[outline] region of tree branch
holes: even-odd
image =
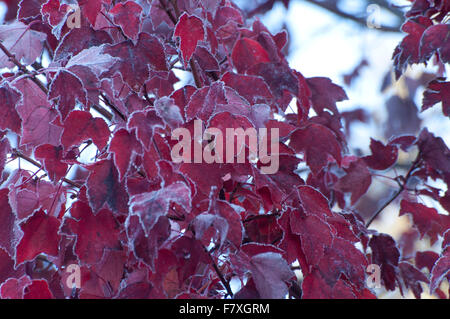
[[[12,156],[14,157],[21,158],[32,164],[40,169],[42,169],[42,165],[38,162],[28,156],[24,154],[20,151],[16,149],[13,149],[12,152]],[[81,188],[83,186],[75,182],[64,177],[61,179],[66,183],[72,186],[77,188]]]
[[[304,0],[305,2],[313,4],[334,14],[343,18],[348,19],[357,23],[363,26],[367,26],[367,21],[365,17],[359,17],[341,10],[337,7],[338,1],[328,1],[308,0]],[[385,0],[372,0],[367,2],[367,5],[375,4],[387,10],[393,14],[397,17],[402,21],[404,17],[403,12],[399,9],[391,5]],[[264,13],[272,9],[275,3],[282,0],[267,0],[262,3],[247,13],[247,17],[250,18],[259,13]],[[390,26],[381,26],[375,30],[387,32],[400,32],[400,25],[392,27]]]
[[[232,298],[234,294],[233,293],[230,285],[228,281],[227,281],[218,267],[216,263],[208,250],[203,245],[203,247],[205,251],[209,256],[211,260],[212,265],[215,271],[226,290],[228,295]]]
[[[0,48],[8,57],[23,73],[27,74],[32,81],[47,95],[48,95],[48,90],[46,86],[30,71],[22,64],[16,59],[14,54],[12,54],[0,41]],[[108,120],[110,121],[113,119],[113,115],[110,113],[105,109],[99,106],[94,104],[92,107],[103,116]]]
[[[382,211],[394,201],[405,190],[409,179],[414,171],[418,166],[420,162],[420,153],[419,153],[414,161],[411,166],[406,175],[403,179],[403,182],[400,183],[400,187],[399,188],[386,203],[381,206],[373,215],[369,220],[366,225],[367,228],[371,225],[374,220],[380,215]]]
[[[329,2],[313,0],[303,0],[309,3],[313,4],[324,9],[333,13],[336,15],[346,19],[348,19],[359,24],[363,26],[367,26],[367,19],[364,17],[361,18],[345,12],[340,10],[337,6],[335,2]],[[381,26],[375,29],[376,30],[387,32],[396,32],[396,33],[400,32],[400,26],[396,27],[386,26]]]
[[[30,75],[30,79],[37,85],[38,85],[41,90],[46,94],[48,94],[48,90],[42,82],[32,74],[31,73],[24,65],[19,62],[11,52],[0,42],[0,48],[5,54],[9,59],[12,62],[19,68],[19,70],[26,74]]]

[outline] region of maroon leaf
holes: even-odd
[[[58,230],[60,223],[58,219],[52,216],[47,215],[41,210],[32,215],[32,216],[20,225],[24,234],[17,247],[16,264],[20,264],[25,261],[33,260],[38,254],[43,253],[55,256],[58,254],[58,245],[60,237],[58,234]]]
[[[398,153],[398,149],[392,143],[392,142],[385,146],[379,141],[371,139],[370,147],[372,154],[363,158],[367,165],[369,167],[376,170],[385,170],[394,165],[397,159]]]
[[[306,79],[307,84],[311,91],[312,96],[311,97],[312,105],[317,114],[320,115],[326,109],[330,110],[334,115],[339,113],[336,106],[336,102],[347,100],[348,98],[344,90],[339,86],[333,83],[329,78],[319,77],[315,77]]]
[[[129,129],[136,128],[136,132],[137,137],[141,142],[145,148],[145,149],[149,150],[151,146],[153,135],[157,128],[164,128],[164,123],[154,110],[148,110],[146,111],[140,111],[134,112],[128,121],[127,125]]]
[[[19,278],[25,275],[25,270],[23,266],[21,266],[15,267],[15,263],[13,258],[2,248],[0,246],[0,284],[5,282],[8,278]]]
[[[132,1],[128,1],[124,3],[119,3],[114,6],[109,12],[113,16],[113,20],[122,30],[126,36],[134,40],[137,39],[140,28],[140,16],[142,11],[142,7],[136,3]]]
[[[89,199],[89,203],[95,213],[99,211],[106,204],[114,213],[124,213],[128,212],[128,195],[124,183],[119,181],[119,174],[114,165],[112,160],[104,160],[97,162],[89,167],[90,173],[87,182],[87,195]]]
[[[311,216],[302,216],[294,211],[291,217],[291,228],[293,233],[300,235],[302,249],[309,265],[317,265],[324,255],[325,251],[332,246],[333,238],[332,228],[324,221],[313,215]]]
[[[414,203],[406,200],[402,200],[400,210],[400,216],[407,214],[411,214],[413,221],[414,225],[419,231],[422,239],[426,235],[432,239],[432,242],[436,241],[437,234],[442,234],[441,220],[438,213],[436,209],[428,207],[422,204],[418,203]]]
[[[202,46],[198,45],[194,53],[194,56],[197,63],[198,63],[202,70],[206,72],[218,72],[220,71],[220,67],[218,62],[214,56],[215,55],[212,55],[208,49]]]
[[[324,220],[328,217],[334,216],[331,211],[327,200],[324,195],[317,190],[309,186],[300,186],[297,190],[301,205],[307,215],[315,215]]]
[[[30,29],[32,28],[21,22],[17,21],[7,25],[0,25],[0,40],[5,48],[11,53],[13,54],[18,61],[22,61],[25,65],[32,64],[41,54],[46,38],[46,34]],[[0,67],[13,67],[14,65],[2,50],[0,53]]]
[[[101,0],[79,0],[78,3],[82,9],[82,12],[87,18],[93,27],[95,25],[96,21],[100,11],[101,11],[103,1]]]
[[[322,275],[329,285],[332,285],[338,282],[343,274],[357,290],[364,290],[366,276],[365,271],[368,263],[366,257],[356,248],[354,244],[342,238],[335,237],[332,246],[325,251],[324,258],[321,259],[317,268],[321,271]]]
[[[427,251],[421,252],[420,251],[416,253],[415,262],[416,266],[420,269],[427,268],[431,274],[432,270],[432,269],[436,262],[439,258],[439,254],[435,252],[431,251]]]
[[[230,72],[226,72],[223,76],[221,80],[228,86],[232,87],[250,103],[253,104],[270,101],[273,97],[266,83],[261,77],[246,75],[235,74]]]
[[[108,44],[112,42],[111,36],[107,32],[100,30],[95,30],[89,27],[82,26],[79,28],[75,28],[69,31],[64,37],[57,48],[55,54],[55,58],[57,61],[65,59],[75,55],[86,49],[93,47],[97,47],[103,44]],[[88,3],[93,3],[100,0],[92,0]],[[86,0],[79,0],[82,1],[88,1]]]
[[[450,82],[446,82],[439,78],[429,83],[428,87],[424,93],[422,105],[422,111],[423,111],[431,107],[437,103],[442,102],[442,110],[444,115],[450,117]]]
[[[130,201],[130,210],[133,215],[139,216],[141,222],[144,227],[144,231],[146,235],[150,232],[160,217],[168,214],[170,203],[175,203],[188,210],[191,205],[191,195],[190,190],[184,183],[178,182],[159,190],[149,193],[144,193],[134,196]]]
[[[0,228],[0,248],[4,249],[12,256],[14,256],[15,249],[15,245],[19,235],[18,230],[16,224],[16,217],[11,208],[9,201],[9,190],[5,188],[0,190],[0,207],[3,207],[0,210],[0,219],[2,222]]]
[[[179,19],[174,32],[174,37],[180,37],[180,48],[185,65],[187,65],[196,49],[198,42],[204,40],[205,34],[204,28],[202,20],[195,16],[191,16],[185,13],[179,18]]]
[[[237,41],[233,49],[232,56],[233,63],[239,73],[243,73],[250,68],[256,64],[261,63],[270,62],[268,54],[264,48],[256,41],[248,38],[244,38]]]
[[[33,280],[31,284],[25,288],[24,300],[25,299],[53,299],[54,297],[52,293],[46,280]]]
[[[394,62],[396,74],[397,79],[406,67],[407,64],[419,63],[420,59],[420,41],[424,32],[432,23],[430,19],[426,17],[420,17],[408,20],[402,27],[402,31],[409,33],[396,48],[393,55]]]
[[[446,24],[439,24],[428,27],[426,31],[424,32],[420,41],[420,54],[421,62],[425,62],[431,58],[433,53],[437,52],[442,62],[446,63],[450,62],[450,45],[447,38],[450,31],[450,25]]]
[[[107,145],[110,133],[108,126],[104,120],[100,118],[93,118],[89,112],[83,111],[72,111],[64,122],[64,131],[60,141],[66,150],[67,150],[74,146],[90,140],[101,150]]]
[[[68,71],[62,70],[57,74],[50,87],[49,96],[49,100],[57,99],[58,109],[62,116],[62,119],[65,120],[70,112],[77,104],[77,101],[83,105],[87,105],[87,93],[85,89],[81,80],[74,74]]]
[[[202,241],[204,245],[208,245],[212,242],[219,246],[223,245],[228,234],[229,228],[228,223],[226,219],[216,215],[203,213],[195,217],[191,224],[193,230],[195,234],[195,238]]]
[[[356,297],[351,287],[342,280],[339,280],[333,285],[331,287],[321,275],[319,271],[314,271],[313,273],[306,276],[302,283],[302,298],[305,299],[355,299]]]
[[[73,205],[70,211],[71,218],[65,218],[63,227],[66,226],[70,228],[71,233],[77,236],[77,238],[74,251],[83,264],[96,264],[101,260],[106,248],[114,249],[119,247],[117,224],[111,212],[105,208],[95,215],[89,206],[81,201],[77,201]]]
[[[425,128],[421,132],[417,141],[415,145],[418,145],[421,156],[425,162],[426,162],[434,169],[438,171],[445,172],[450,172],[450,151],[441,137],[436,137]]]
[[[431,272],[430,285],[430,292],[434,294],[435,291],[439,286],[442,281],[447,277],[447,280],[449,280],[450,270],[450,250],[447,250],[437,261]]]
[[[351,205],[353,205],[366,193],[370,186],[372,180],[371,175],[364,161],[358,158],[350,162],[349,166],[344,168],[347,174],[343,177],[339,179],[335,185],[335,189],[345,193],[351,193]]]
[[[406,288],[410,288],[413,292],[416,299],[420,299],[421,294],[423,290],[420,284],[420,280],[422,282],[428,283],[427,277],[415,267],[411,264],[407,262],[400,262],[399,265],[400,272],[404,282]]]
[[[23,299],[25,291],[24,292],[25,288],[31,284],[31,279],[27,276],[23,276],[17,279],[15,278],[10,278],[6,281],[0,286],[0,297],[3,299]]]
[[[155,260],[158,256],[158,251],[168,238],[169,238],[171,229],[169,219],[165,217],[156,218],[156,222],[150,230],[145,231],[138,215],[130,215],[127,220],[126,225],[127,236],[130,245],[133,249],[135,256],[143,261],[153,269],[155,266]]]
[[[268,299],[282,299],[287,295],[288,291],[287,286],[285,282],[291,279],[295,275],[290,269],[286,261],[282,257],[281,255],[273,252],[266,252],[257,254],[251,257],[249,261],[249,267],[256,287],[261,298]]]
[[[126,175],[134,161],[136,155],[138,154],[142,155],[143,151],[140,141],[136,139],[136,136],[134,132],[131,133],[125,129],[121,129],[115,132],[108,148],[109,152],[113,153],[114,162],[116,166],[119,173],[119,178],[121,182]]]
[[[381,278],[384,282],[384,286],[389,290],[395,290],[396,283],[397,279],[397,269],[399,261],[400,256],[400,252],[396,246],[395,240],[390,236],[386,234],[381,234],[379,235],[375,235],[370,239],[369,244],[372,250],[372,262],[377,265],[381,267]]]
[[[21,120],[18,113],[17,114],[16,106],[21,99],[20,93],[12,88],[6,83],[0,87],[0,101],[3,106],[0,112],[0,129],[4,130],[8,129],[12,131],[20,134]]]
[[[324,126],[317,124],[311,124],[303,128],[298,129],[292,133],[291,138],[290,146],[294,148],[295,151],[305,153],[306,162],[314,174],[316,174],[329,163],[329,156],[332,156],[340,166],[341,162],[341,148],[334,133]]]
[[[192,96],[188,104],[185,109],[186,113],[186,117],[187,121],[189,121],[196,117],[204,121],[208,121],[210,117],[216,109],[217,104],[227,104],[223,84],[219,82],[218,84],[217,82],[208,87],[205,87],[195,92]]]
[[[278,63],[261,63],[253,65],[248,71],[249,74],[261,76],[266,82],[269,86],[273,94],[276,98],[281,99],[286,92],[291,92],[295,97],[299,92],[299,83],[298,78],[290,68],[286,64]]]
[[[35,151],[35,157],[43,162],[44,168],[46,171],[49,178],[54,182],[56,182],[66,175],[68,166],[66,163],[62,162],[63,158],[63,150],[61,146],[56,147],[49,144],[45,144],[38,147]]]
[[[105,47],[103,52],[120,59],[120,62],[115,64],[113,68],[110,71],[112,74],[117,71],[130,88],[137,92],[139,92],[141,88],[150,76],[149,67],[156,71],[167,71],[166,57],[164,48],[160,41],[157,37],[145,33],[141,33],[135,46],[131,41],[127,41]]]
[[[44,92],[33,82],[29,79],[24,78],[16,82],[15,86],[22,94],[22,100],[17,107],[18,114],[22,120],[22,137],[21,144],[26,145],[30,145],[34,147],[44,144],[49,144],[57,146],[60,144],[60,139],[62,131],[62,128],[55,124],[56,119],[58,116],[58,111],[51,107]]]

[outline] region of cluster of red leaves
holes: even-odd
[[[396,76],[398,78],[409,64],[426,63],[433,58],[439,66],[450,62],[450,43],[449,39],[450,31],[450,25],[448,22],[448,15],[450,11],[450,5],[449,1],[445,0],[434,1],[430,0],[410,0],[412,3],[410,10],[406,13],[407,21],[403,24],[402,29],[407,34],[399,45],[395,49],[393,57],[395,66]],[[438,78],[430,82],[424,94],[422,106],[422,111],[427,109],[442,101],[442,110],[445,116],[450,117],[450,83],[444,78]]]
[[[375,298],[374,292],[366,284],[366,266],[380,264],[382,283],[387,289],[412,289],[418,298],[423,289],[417,281],[423,281],[443,297],[438,285],[449,273],[449,216],[414,201],[412,196],[403,198],[400,214],[410,214],[421,236],[435,241],[445,236],[442,255],[426,251],[411,257],[402,255],[392,237],[369,230],[353,207],[371,185],[373,170],[387,170],[396,163],[399,150],[420,150],[407,176],[398,179],[402,192],[408,192],[407,181],[414,176],[417,180],[440,179],[450,185],[450,152],[442,140],[423,129],[419,137],[405,136],[392,138],[387,145],[372,139],[370,156],[358,157],[346,154],[346,140],[336,103],[348,98],[342,88],[323,77],[307,78],[290,68],[282,51],[288,40],[285,31],[273,35],[258,19],[248,26],[244,13],[229,0],[190,1],[148,0],[137,1],[79,0],[81,26],[71,29],[66,22],[74,12],[61,0],[22,0],[15,21],[0,27],[1,52],[0,66],[12,69],[3,75],[0,90],[0,131],[0,168],[3,174],[0,195],[0,292],[2,298],[188,298],[283,298],[287,296],[309,298]],[[279,128],[280,170],[274,175],[261,174],[261,163],[223,164],[174,163],[171,159],[172,130],[182,127],[192,130],[195,119],[201,119],[206,126],[225,127]],[[20,168],[6,174],[5,164],[9,158],[24,158],[46,173],[42,176]],[[450,212],[450,194],[425,186],[419,192],[437,201]],[[442,46],[426,36],[420,59],[437,51],[441,60],[449,58]],[[179,80],[172,69],[181,68],[191,73],[196,84],[173,89]],[[395,61],[403,63],[418,59],[404,41]],[[66,285],[74,264],[81,270],[81,287]],[[81,162],[80,155],[86,146],[98,148],[92,163]],[[300,284],[291,267],[297,261],[304,278]],[[302,164],[308,169],[305,179],[296,170]],[[297,114],[284,114],[289,105],[297,106]],[[48,67],[43,67],[42,52],[51,59]],[[243,284],[232,292],[231,279]],[[427,276],[419,270],[427,267],[431,275]],[[439,79],[432,91],[439,92]]]

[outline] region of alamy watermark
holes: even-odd
[[[366,267],[366,272],[369,276],[366,279],[366,284],[368,288],[381,288],[381,269],[379,265],[375,264],[371,264]]]
[[[77,28],[81,28],[81,11],[79,6],[75,4],[69,4],[67,8],[67,12],[68,16],[66,22],[68,28],[71,29]]]
[[[81,287],[81,270],[79,265],[75,264],[71,264],[69,265],[68,265],[65,271],[69,274],[67,278],[66,279],[66,286],[70,289],[80,289]]]
[[[218,128],[212,127],[208,127],[203,133],[203,124],[201,120],[194,120],[194,125],[193,138],[189,129],[185,128],[178,128],[174,129],[171,136],[172,140],[178,140],[178,142],[172,149],[171,154],[172,160],[176,163],[245,163],[247,159],[255,163],[258,161],[263,165],[260,169],[263,174],[275,174],[279,168],[279,128],[270,128],[270,136],[268,133],[268,129],[264,127],[257,130],[252,127],[246,129],[240,128],[226,128],[225,132]],[[202,148],[203,141],[210,142]]]

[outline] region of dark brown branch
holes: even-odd
[[[401,195],[401,194],[406,188],[407,184],[415,169],[419,166],[420,160],[420,152],[417,157],[412,164],[405,177],[403,178],[397,178],[397,180],[399,184],[399,189],[392,195],[390,199],[377,210],[369,220],[366,225],[367,228],[371,225],[374,220],[380,215],[382,211]],[[399,181],[402,180],[401,182]]]
[[[173,15],[169,8],[167,6],[165,2],[165,0],[159,0],[161,8],[165,11],[169,18],[175,26],[177,22],[177,20]]]
[[[339,8],[337,5],[338,1],[328,1],[308,0],[304,0],[305,2],[313,4],[334,14],[343,18],[348,19],[357,23],[363,26],[367,26],[367,21],[365,17],[359,17],[341,10]],[[383,0],[374,0],[366,2],[368,6],[370,3],[375,4],[387,10],[393,14],[397,17],[402,21],[404,17],[403,13],[400,9],[390,5],[387,1]],[[275,3],[281,0],[267,0],[258,6],[249,12],[248,11],[247,17],[250,18],[259,13],[264,13],[272,9]],[[375,30],[387,32],[400,32],[400,25],[392,27],[393,26],[381,26]]]
[[[14,54],[10,53],[8,49],[0,42],[0,48],[5,54],[9,59],[12,62],[19,68],[19,70],[26,74],[30,76],[30,78],[35,84],[39,86],[39,87],[44,93],[48,94],[48,90],[42,82],[37,78],[22,64],[17,60]]]
[[[32,164],[40,169],[42,169],[42,165],[38,162],[16,149],[13,149],[12,152],[12,157],[21,158]],[[83,186],[75,182],[64,177],[64,178],[61,179],[66,183],[72,186],[77,188],[81,188]]]
[[[402,20],[405,18],[404,13],[402,10],[395,6],[391,4],[386,0],[370,0],[370,3],[376,4],[385,9],[396,16],[401,20]]]
[[[110,107],[116,114],[118,114],[121,119],[126,122],[127,120],[126,116],[112,104],[106,96],[105,94],[101,93],[100,94],[101,98],[102,97],[104,103]]]
[[[122,28],[113,23],[113,21],[111,21],[111,20],[104,12],[100,11],[100,12],[105,18],[112,26],[116,27],[125,40],[128,40],[129,39],[125,34],[122,29]]]
[[[197,88],[201,88],[202,86],[200,78],[198,72],[198,70],[193,57],[192,57],[190,61],[190,65],[192,72],[194,80],[195,83]]]
[[[336,4],[336,1],[330,2],[321,1],[313,0],[304,0],[307,2],[315,5],[329,11],[338,16],[348,19],[357,23],[363,26],[367,26],[367,21],[365,17],[361,18],[345,12],[340,10],[339,9]],[[375,29],[377,30],[387,32],[400,32],[400,27],[398,26],[394,27],[388,26],[381,26]]]
[[[243,223],[247,223],[252,221],[255,220],[265,218],[276,217],[280,216],[280,212],[279,211],[275,211],[275,212],[268,214],[264,214],[251,216],[242,221]]]
[[[48,94],[48,90],[46,86],[35,76],[35,74],[30,71],[22,64],[18,61],[12,53],[10,53],[8,49],[0,42],[0,48],[8,57],[19,69],[19,70],[28,75],[31,80],[47,95]],[[112,120],[113,116],[113,115],[103,108],[97,105],[93,105],[93,108],[103,116],[110,121]]]
[[[205,251],[209,256],[211,260],[212,265],[215,271],[226,290],[228,295],[232,298],[234,294],[233,293],[230,285],[228,281],[227,281],[219,268],[208,250],[207,251],[206,247],[203,247]]]

